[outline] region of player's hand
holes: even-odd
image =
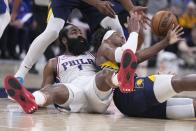
[[[180,26],[179,25],[175,27],[173,24],[172,29],[169,30],[166,36],[167,40],[168,38],[169,45],[172,45],[176,43],[181,40],[185,40],[181,37],[184,33],[183,30],[184,29]]]
[[[109,1],[104,1],[98,0],[96,3],[95,7],[103,14],[112,18],[115,18],[116,13],[115,12],[112,7],[113,6],[115,6]]]
[[[137,12],[133,13],[131,13],[131,17],[127,17],[128,31],[129,33],[134,32],[135,32],[139,33],[140,29],[140,22],[141,16],[137,14]]]
[[[151,26],[150,22],[151,24],[151,20],[148,18],[144,12],[147,10],[147,7],[138,6],[134,6],[129,13],[130,13],[131,16],[131,13],[136,12],[140,15],[141,15],[141,20],[140,21],[143,25],[147,24],[146,25]],[[145,25],[144,27],[146,29]]]

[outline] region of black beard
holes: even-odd
[[[69,52],[76,56],[79,55],[83,54],[87,51],[89,50],[90,46],[88,42],[85,38],[81,37],[77,37],[79,38],[70,38],[72,39],[68,38],[68,48]]]

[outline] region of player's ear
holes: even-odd
[[[67,44],[67,38],[65,37],[62,38],[62,43],[65,44]]]

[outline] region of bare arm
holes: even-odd
[[[14,0],[13,7],[11,15],[11,20],[14,21],[15,21],[16,15],[17,17],[17,12],[21,2],[21,0]]]
[[[57,59],[55,58],[51,59],[50,59],[48,63],[46,65],[44,69],[43,75],[43,79],[41,88],[47,87],[48,86],[54,84],[56,75],[57,74],[56,67],[57,63]]]
[[[136,55],[138,59],[138,63],[140,63],[146,60],[151,58],[151,57],[155,55],[160,51],[168,46],[176,43],[181,40],[182,40],[181,35],[185,32],[182,32],[183,28],[179,26],[178,26],[174,28],[174,25],[172,30],[171,28],[168,32],[166,37],[162,40],[151,47],[147,48],[143,50],[141,50],[137,52],[136,51]]]
[[[144,61],[149,59],[155,55],[160,51],[168,46],[168,40],[166,39],[164,39],[162,40],[151,47],[147,48],[143,50],[138,51],[137,50],[136,55],[138,59],[138,63],[140,63]]]

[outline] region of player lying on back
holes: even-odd
[[[195,99],[187,98],[171,98],[180,92],[187,91],[196,91],[196,73],[191,75],[180,76],[176,75],[153,75],[145,77],[137,77],[135,74],[134,81],[133,91],[129,93],[122,93],[119,88],[114,89],[113,99],[115,104],[120,111],[124,114],[128,116],[137,117],[162,118],[176,119],[185,118],[194,118],[196,109],[196,103]],[[128,28],[130,31],[130,35],[128,40],[126,44],[123,44],[124,42],[121,35],[115,31],[109,30],[101,29],[94,34],[94,38],[93,42],[95,47],[96,57],[96,64],[100,66],[101,68],[108,67],[111,69],[118,70],[118,64],[120,61],[125,45],[131,47],[137,45],[137,39],[138,33],[140,26],[137,20],[137,16],[132,15],[130,21],[128,21]],[[136,51],[136,47],[131,49],[135,54],[137,58],[137,62],[140,63],[150,58],[156,54],[162,49],[166,48],[168,46],[176,43],[181,40],[182,30],[183,29],[179,26],[171,28],[165,37],[165,38],[151,47],[140,51]],[[132,54],[131,55],[130,50],[125,50],[124,56],[131,58]],[[127,68],[132,68],[130,62],[127,67],[121,63],[120,67],[121,66],[125,66]],[[133,75],[132,72],[129,72],[130,69],[126,69],[128,73]],[[136,39],[131,39],[129,38],[134,35]],[[126,88],[132,88],[132,85],[128,85],[130,86]]]

